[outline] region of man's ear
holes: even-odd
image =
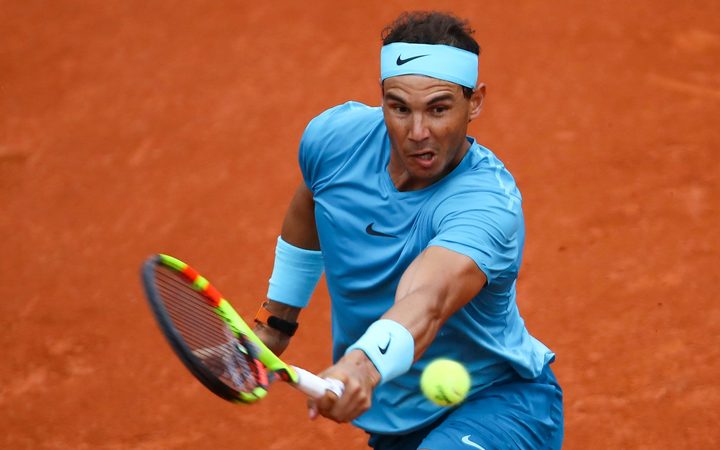
[[[485,83],[480,83],[476,89],[474,90],[472,95],[470,98],[470,107],[468,119],[468,123],[478,117],[482,109],[486,92],[486,87]]]

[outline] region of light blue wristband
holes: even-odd
[[[380,384],[386,382],[408,371],[414,361],[414,339],[412,335],[404,326],[392,320],[380,319],[371,324],[362,336],[346,350],[346,354],[351,351],[357,349],[362,350],[373,363],[381,376]]]
[[[290,244],[278,236],[273,271],[269,283],[267,298],[282,303],[292,306],[302,308],[306,307],[315,288],[324,270],[323,256],[321,251],[303,249]]]

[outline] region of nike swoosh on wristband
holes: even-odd
[[[426,54],[424,55],[420,55],[412,57],[410,57],[406,59],[402,59],[402,55],[399,55],[396,61],[397,66],[403,65],[413,60],[424,57],[429,56]]]
[[[470,440],[470,435],[467,435],[461,438],[461,442],[467,445],[481,450],[485,450],[485,448],[474,442]]]
[[[382,355],[386,355],[385,354],[387,351],[391,342],[392,336],[391,334],[388,339],[388,341],[384,348],[378,346],[378,349]]]
[[[374,222],[371,222],[366,228],[366,232],[371,235],[375,236],[386,237],[396,238],[397,236],[377,231],[373,229]]]

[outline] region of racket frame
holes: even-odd
[[[158,324],[172,349],[190,372],[209,390],[224,399],[232,402],[251,403],[267,395],[267,390],[261,387],[255,388],[251,393],[237,391],[218,379],[191,350],[173,324],[168,311],[163,304],[156,282],[156,266],[161,265],[184,276],[195,290],[206,297],[208,305],[214,308],[216,312],[238,339],[245,338],[255,345],[257,352],[256,356],[258,360],[281,379],[289,383],[312,398],[320,398],[329,390],[339,397],[344,391],[344,383],[334,379],[325,379],[305,370],[285,363],[266,346],[238,314],[227,300],[202,276],[188,265],[178,259],[166,254],[156,254],[147,258],[142,267],[142,279],[146,296]]]

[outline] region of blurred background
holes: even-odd
[[[307,122],[322,110],[350,99],[378,105],[380,31],[403,10],[440,9],[469,19],[483,48],[480,78],[489,85],[485,108],[470,133],[498,154],[515,176],[524,195],[528,239],[519,286],[519,305],[530,331],[558,354],[554,369],[565,391],[566,449],[712,449],[720,447],[719,345],[720,206],[720,3],[715,1],[613,0],[591,2],[553,1],[275,1],[0,0],[0,373],[0,448],[14,449],[191,449],[227,446],[274,449],[363,449],[367,437],[353,426],[307,420],[303,396],[286,386],[274,386],[271,400],[249,408],[226,403],[205,391],[175,358],[151,318],[139,285],[139,266],[147,255],[161,251],[182,257],[207,275],[250,318],[264,296],[282,216],[300,176],[296,159],[297,143]],[[285,357],[314,371],[330,365],[329,300],[322,285],[302,318],[300,331]]]

